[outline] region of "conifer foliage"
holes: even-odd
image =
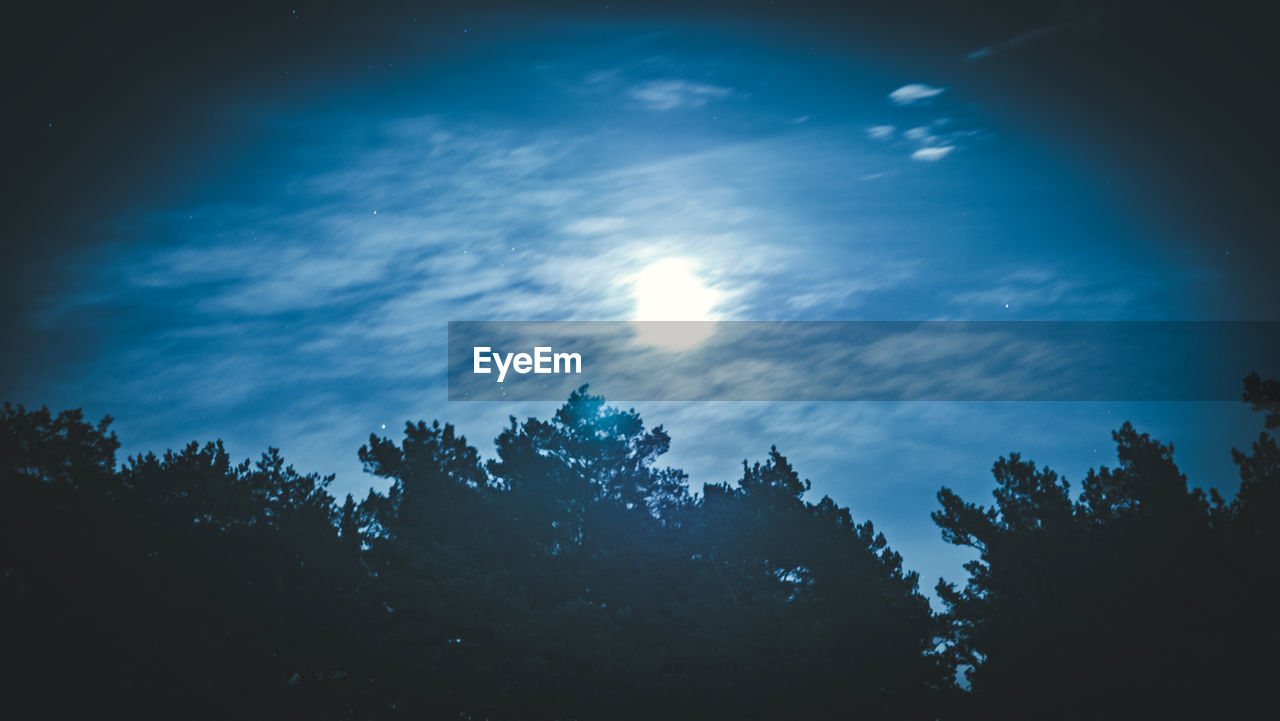
[[[448,423],[408,423],[400,440],[374,436],[357,453],[382,490],[337,501],[328,490],[332,477],[300,474],[270,448],[257,462],[235,463],[219,442],[118,461],[109,418],[92,425],[79,413],[5,407],[0,423],[0,483],[4,494],[0,592],[8,624],[4,704],[45,717],[80,716],[116,707],[136,717],[211,717],[496,719],[1061,718],[1204,714],[1244,705],[1262,692],[1275,667],[1249,651],[1270,649],[1278,639],[1269,609],[1277,583],[1280,385],[1250,376],[1244,399],[1266,415],[1266,428],[1249,452],[1233,451],[1242,482],[1233,500],[1192,488],[1173,462],[1173,449],[1124,424],[1115,434],[1119,464],[1088,473],[1078,492],[1054,472],[1012,454],[995,462],[994,505],[973,504],[944,487],[933,517],[946,541],[975,549],[965,585],[938,583],[945,611],[936,615],[901,558],[874,527],[828,497],[810,500],[810,486],[775,447],[735,480],[692,489],[685,473],[660,464],[672,441],[665,431],[581,388],[549,419],[509,420],[489,461]]]

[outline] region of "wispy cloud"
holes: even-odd
[[[647,81],[632,89],[630,95],[651,110],[660,111],[700,107],[713,100],[726,99],[734,94],[730,88],[710,84],[676,79]]]
[[[911,281],[918,271],[920,263],[913,261],[888,261],[880,264],[876,273],[853,277],[842,278],[837,281],[826,281],[812,284],[802,292],[788,298],[787,305],[801,311],[819,308],[838,307],[848,303],[851,299],[874,292],[899,287]]]
[[[952,128],[953,122],[948,118],[938,118],[929,124],[908,128],[900,134],[906,143],[916,148],[910,153],[913,160],[928,162],[936,162],[948,156],[964,143],[982,134],[980,131],[972,129],[962,130]]]
[[[918,126],[906,130],[903,134],[905,138],[916,141],[926,143],[930,142],[936,139],[932,132],[932,129],[926,126]]]
[[[897,105],[905,106],[921,102],[935,97],[945,92],[946,88],[935,87],[921,83],[911,83],[903,86],[888,94],[888,98]]]
[[[954,120],[949,117],[938,117],[928,124],[912,126],[900,131],[893,124],[883,124],[867,127],[864,132],[869,139],[884,142],[894,141],[894,146],[911,148],[910,159],[926,162],[937,162],[951,154],[963,140],[980,133],[975,130],[954,130]],[[920,84],[910,84],[896,90],[887,97],[898,106],[906,106],[926,101],[943,93],[946,89]]]
[[[139,315],[164,311],[165,344],[146,334],[119,338],[136,353],[129,366],[166,368],[164,376],[138,380],[172,400],[198,408],[213,384],[237,389],[222,405],[279,394],[307,395],[306,386],[321,382],[375,382],[421,394],[441,386],[445,323],[450,318],[525,319],[624,319],[634,310],[627,275],[659,258],[695,256],[727,303],[723,314],[833,311],[885,285],[834,284],[831,260],[797,253],[797,243],[776,244],[776,237],[813,238],[817,247],[832,230],[796,211],[766,211],[743,194],[748,187],[771,188],[777,160],[810,151],[787,137],[746,144],[719,142],[657,158],[646,154],[620,155],[607,133],[574,136],[458,124],[426,116],[380,122],[354,142],[345,135],[322,154],[322,166],[302,164],[274,185],[283,191],[233,204],[200,206],[153,215],[141,223],[154,238],[183,237],[183,246],[141,244],[101,265],[94,285],[68,301],[72,306],[107,302]],[[779,267],[787,267],[786,280],[810,289],[809,296],[778,309],[770,300]],[[234,360],[210,380],[207,361],[193,349],[234,348]],[[883,256],[865,251],[859,264],[871,278],[890,266]],[[603,168],[591,161],[606,146],[619,160]],[[372,397],[344,401],[357,406],[380,402]],[[883,277],[904,282],[902,273]]]
[[[965,59],[970,61],[979,60],[1032,43],[1059,32],[1084,23],[1097,21],[1117,12],[1117,7],[1103,7],[1092,11],[1076,14],[1059,22],[1041,25],[1018,33],[1003,41],[984,46],[965,55]]]
[[[1063,23],[1034,28],[1017,34],[1005,41],[982,47],[965,55],[967,60],[978,60],[1029,43],[1057,32],[1070,25]]]
[[[894,136],[896,129],[894,125],[876,125],[866,129],[866,136],[875,140],[887,140]]]
[[[1032,313],[1039,317],[1074,317],[1077,313],[1091,319],[1114,317],[1131,306],[1139,295],[1138,288],[1124,290],[1112,279],[1098,276],[1096,272],[1090,275],[1070,274],[1062,270],[1042,267],[1025,267],[996,274],[979,289],[960,292],[951,297],[952,302],[961,308],[966,317],[1012,312],[1019,315]]]
[[[954,150],[954,146],[937,146],[921,148],[913,152],[910,157],[914,160],[928,162],[935,162],[944,158]]]

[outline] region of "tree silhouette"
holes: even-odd
[[[428,715],[442,708],[494,718],[623,718],[728,716],[765,719],[801,712],[816,718],[845,716],[849,704],[865,700],[869,716],[924,714],[945,684],[946,671],[929,651],[939,633],[925,600],[884,539],[827,498],[815,506],[800,499],[808,487],[775,448],[766,462],[746,465],[739,484],[708,486],[702,499],[689,493],[685,473],[657,465],[671,441],[662,428],[646,429],[638,413],[612,408],[582,387],[548,420],[513,420],[496,441],[497,457],[481,468],[478,453],[448,425],[409,425],[403,443],[373,437],[360,454],[369,471],[393,480],[387,494],[373,494],[360,507],[369,547],[365,555],[386,601],[385,627],[396,640],[393,693],[401,708]]]
[[[1260,662],[1256,653],[1259,639],[1277,640],[1266,599],[1276,587],[1273,550],[1264,541],[1279,519],[1271,499],[1278,484],[1273,438],[1264,432],[1251,455],[1234,452],[1243,479],[1238,497],[1229,505],[1218,495],[1191,489],[1173,461],[1173,449],[1126,424],[1113,434],[1119,465],[1088,472],[1077,500],[1064,479],[1013,454],[995,463],[995,506],[987,507],[967,502],[945,487],[937,495],[942,508],[932,514],[946,541],[975,549],[979,557],[965,566],[970,576],[963,590],[941,580],[936,589],[946,605],[951,632],[949,653],[966,671],[973,692],[964,711],[980,718],[1101,718],[1217,716],[1261,700],[1273,663]],[[1273,384],[1264,386],[1253,375],[1245,398],[1264,411],[1275,397]]]
[[[234,463],[220,442],[129,458],[118,468],[109,418],[91,425],[78,413],[5,407],[0,430],[3,603],[12,622],[5,649],[24,663],[3,675],[6,707],[22,716],[85,716],[115,706],[141,717],[305,716],[309,718],[596,719],[1056,718],[1238,715],[1264,699],[1275,665],[1268,660],[1278,637],[1271,606],[1277,584],[1280,385],[1250,376],[1244,399],[1266,415],[1266,429],[1248,452],[1233,451],[1242,481],[1234,499],[1189,488],[1168,447],[1125,424],[1115,434],[1118,465],[1089,472],[1077,496],[1060,476],[1012,454],[995,462],[994,505],[975,505],[943,487],[934,517],[945,540],[976,549],[965,587],[939,582],[946,613],[936,616],[884,536],[827,497],[809,502],[810,485],[777,449],[743,467],[740,479],[691,490],[685,473],[660,465],[672,439],[581,387],[550,419],[510,420],[488,461],[449,424],[408,423],[400,441],[374,436],[358,452],[367,472],[388,482],[361,501],[329,496],[330,477],[298,473],[272,448],[257,461]],[[963,694],[951,680],[962,667],[971,690]]]
[[[110,705],[134,709],[141,716],[172,714],[175,707],[190,717],[222,717],[243,708],[298,710],[323,704],[318,695],[295,693],[302,681],[342,673],[349,660],[344,593],[353,587],[359,559],[340,547],[332,526],[330,497],[323,491],[328,479],[298,474],[271,449],[256,465],[233,465],[220,443],[134,458],[115,472],[116,438],[107,431],[108,419],[92,427],[76,411],[51,414],[6,406],[0,441],[3,452],[5,596],[10,613],[21,619],[8,650],[25,663],[8,681],[45,716],[79,715]]]
[[[737,489],[726,484],[707,486],[697,514],[695,537],[702,539],[699,577],[718,580],[720,588],[704,592],[719,600],[722,618],[737,626],[714,633],[742,644],[732,652],[732,662],[760,682],[730,692],[746,694],[750,716],[761,718],[797,713],[810,718],[844,718],[852,705],[863,715],[895,718],[936,717],[939,692],[945,687],[946,669],[930,652],[941,630],[935,624],[926,599],[917,592],[917,574],[903,571],[902,560],[868,522],[855,525],[849,512],[825,496],[816,505],[802,501],[810,483],[801,480],[788,461],[774,447],[765,463],[746,464]]]

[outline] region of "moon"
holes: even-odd
[[[654,348],[671,351],[687,350],[705,341],[715,330],[715,309],[722,300],[722,293],[707,285],[697,271],[697,265],[688,258],[667,258],[648,264],[632,278],[632,285],[636,307],[635,314],[637,342]]]

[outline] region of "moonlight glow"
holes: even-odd
[[[637,339],[642,344],[672,351],[686,350],[706,340],[714,331],[713,310],[721,298],[719,292],[707,286],[695,271],[692,262],[682,258],[669,258],[649,264],[635,276],[633,283],[636,306],[635,319],[639,321],[683,321],[687,323],[638,326]]]

